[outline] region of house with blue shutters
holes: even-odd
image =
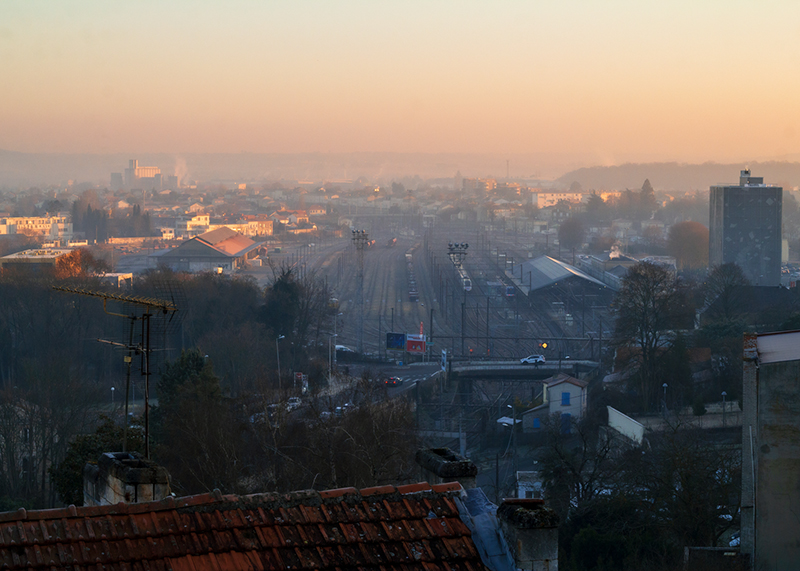
[[[545,420],[555,415],[559,418],[564,432],[568,434],[570,424],[583,418],[587,411],[588,391],[588,383],[563,373],[559,374],[543,381],[543,404],[527,411],[522,414],[523,426],[523,431],[527,433],[535,432],[541,429]]]

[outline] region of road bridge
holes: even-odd
[[[561,372],[573,375],[589,372],[599,367],[599,362],[588,360],[575,360],[552,361],[538,365],[522,364],[517,361],[453,361],[451,365],[451,372],[461,377],[480,377],[485,378],[499,376],[507,378],[520,377],[545,379]]]

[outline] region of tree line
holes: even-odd
[[[180,274],[165,270],[152,271],[136,282],[128,295],[151,297],[174,295],[180,316],[175,322],[153,317],[151,367],[154,374],[152,395],[160,403],[153,416],[154,455],[174,473],[176,492],[193,493],[218,487],[229,492],[251,489],[242,474],[274,474],[258,482],[286,491],[307,480],[309,486],[388,481],[376,466],[365,481],[358,470],[340,465],[333,474],[322,466],[309,473],[320,450],[336,450],[335,457],[355,461],[357,450],[367,450],[378,466],[377,455],[389,451],[372,449],[366,440],[407,426],[407,409],[369,405],[332,423],[328,445],[313,441],[320,433],[290,422],[262,422],[271,404],[285,401],[294,370],[307,374],[313,393],[325,387],[327,380],[327,337],[333,313],[324,283],[310,275],[299,278],[291,268],[275,268],[273,282],[262,290],[253,279],[211,274]],[[112,415],[115,426],[123,426],[120,410],[125,388],[124,351],[97,339],[128,343],[132,320],[113,314],[136,315],[135,306],[108,302],[106,314],[102,300],[53,290],[54,284],[120,293],[103,285],[93,274],[103,264],[79,249],[55,269],[34,274],[10,270],[0,271],[0,507],[45,508],[76,499],[54,485],[57,471],[75,443],[79,450],[93,449],[84,438],[110,445],[109,436],[120,449],[122,436],[107,427],[98,437],[95,428],[106,426],[101,415]],[[142,354],[133,357],[134,397],[142,398]],[[142,343],[141,320],[135,320],[133,345]],[[279,335],[282,378],[278,378],[275,342]],[[369,431],[349,425],[361,417]],[[413,436],[404,432],[397,444],[413,442]],[[111,387],[116,389],[116,407],[110,407]],[[304,433],[311,440],[304,445],[294,442]],[[318,413],[329,412],[318,402]]]

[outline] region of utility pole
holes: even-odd
[[[490,298],[491,297],[487,296],[486,319],[486,339],[487,357],[490,357],[489,351],[490,329],[489,319],[490,311]]]
[[[358,263],[357,270],[357,303],[359,314],[358,351],[363,354],[363,333],[364,311],[364,294],[363,290],[364,274],[364,250],[369,240],[367,231],[363,230],[352,230],[352,240],[357,252],[357,259]]]
[[[432,358],[432,347],[434,339],[434,327],[433,322],[434,312],[434,308],[430,308],[430,336],[429,334],[430,341],[429,354]]]
[[[465,302],[462,302],[461,307],[461,352],[462,358],[464,355],[465,333],[465,313],[466,309],[465,306]]]

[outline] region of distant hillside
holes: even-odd
[[[712,185],[720,183],[738,183],[739,171],[749,165],[753,176],[763,176],[765,183],[779,185],[789,189],[800,185],[800,162],[755,162],[747,164],[719,164],[715,163],[693,164],[665,163],[626,164],[618,166],[581,168],[567,173],[557,179],[558,184],[568,187],[574,182],[578,182],[584,190],[597,189],[640,189],[645,179],[649,179],[655,190],[684,192],[695,190],[706,190]]]

